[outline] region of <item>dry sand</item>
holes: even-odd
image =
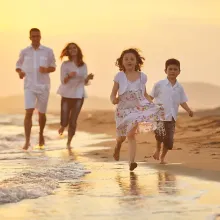
[[[176,172],[176,171],[182,174],[187,174],[216,180],[220,180],[220,155],[220,109],[214,109],[201,112],[196,112],[195,117],[191,118],[186,114],[181,113],[178,118],[176,128],[174,149],[168,152],[167,159],[168,165],[159,165],[152,157],[155,147],[154,133],[141,134],[137,135],[137,146],[138,144],[136,160],[140,162],[146,162],[146,164],[160,169],[164,169]],[[114,111],[82,111],[78,121],[78,131],[84,131],[92,133],[105,133],[112,136],[114,139],[115,135],[115,130]],[[88,156],[98,160],[109,161],[114,161],[112,156],[115,143],[114,141],[111,142],[105,142],[99,145],[105,147],[105,150],[99,150],[90,152]],[[124,142],[121,152],[120,160],[126,161],[128,157],[128,153],[127,142]],[[56,129],[59,125],[54,125],[55,126]]]

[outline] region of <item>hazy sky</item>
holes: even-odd
[[[136,47],[142,50],[142,54],[146,59],[143,71],[148,74],[148,88],[150,90],[154,82],[165,77],[163,70],[165,60],[172,57],[179,59],[181,63],[182,74],[178,77],[180,81],[203,81],[215,84],[220,85],[220,72],[219,74],[220,52],[220,0],[214,0],[94,0],[40,0],[36,1],[24,0],[1,0],[0,17],[1,78],[0,85],[0,95],[3,96],[23,93],[23,82],[19,80],[14,70],[16,61],[20,50],[30,44],[29,38],[29,28],[36,27],[42,30],[42,44],[53,48],[57,59],[57,71],[51,74],[52,92],[55,93],[59,83],[59,71],[61,62],[58,57],[65,44],[69,42],[76,42],[82,48],[89,71],[95,73],[95,80],[88,89],[89,95],[93,95],[105,97],[109,96],[111,89],[113,78],[117,70],[114,64],[122,50],[131,47]]]

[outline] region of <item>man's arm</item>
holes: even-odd
[[[16,63],[16,71],[18,74],[20,79],[23,79],[25,76],[25,72],[22,71],[22,66],[24,59],[24,55],[22,50],[19,55],[19,58],[17,62]]]

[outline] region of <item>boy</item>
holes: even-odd
[[[156,83],[154,86],[150,96],[154,101],[155,104],[163,105],[165,114],[165,121],[158,122],[158,128],[155,132],[155,136],[157,143],[157,148],[153,156],[154,160],[160,160],[160,164],[165,164],[165,157],[168,151],[173,148],[173,141],[175,129],[175,124],[177,117],[179,105],[188,112],[189,116],[191,117],[193,116],[193,112],[186,103],[188,100],[185,93],[183,88],[177,80],[177,78],[180,73],[180,62],[175,59],[168,59],[165,64],[165,73],[167,74],[167,78]],[[163,148],[161,156],[160,155],[161,145],[163,142]]]

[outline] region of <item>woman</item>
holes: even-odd
[[[68,124],[69,126],[68,131],[68,135],[67,148],[71,150],[71,141],[76,132],[77,119],[82,107],[84,100],[86,97],[85,90],[84,86],[88,84],[93,78],[93,74],[87,74],[87,67],[83,60],[82,52],[80,48],[77,44],[73,43],[68,43],[66,47],[62,51],[60,57],[62,61],[64,56],[68,56],[68,61],[64,61],[61,66],[61,84],[57,92],[57,93],[61,95],[61,119],[59,131],[58,131],[61,136]]]

